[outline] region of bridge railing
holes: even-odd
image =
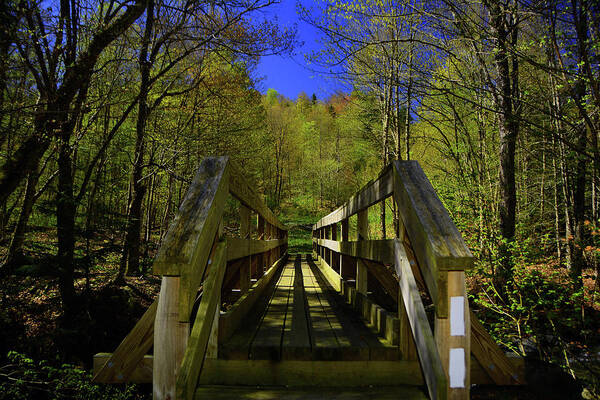
[[[382,170],[378,177],[367,184],[343,205],[313,225],[313,255],[331,284],[393,343],[398,343],[404,359],[419,359],[429,394],[432,399],[469,398],[471,363],[471,319],[465,285],[465,270],[472,266],[473,258],[459,232],[417,161],[395,161]],[[508,384],[519,382],[512,365],[475,318],[473,335],[474,341],[473,353],[481,367],[495,383]],[[368,208],[393,196],[398,216],[398,229],[393,239],[369,240]],[[383,311],[371,299],[381,288],[397,302],[398,315],[396,319]],[[427,318],[419,287],[427,292],[435,308],[433,331]],[[356,237],[350,239],[349,218],[357,214]],[[377,285],[370,284],[369,277],[375,277]]]
[[[162,276],[159,297],[112,354],[101,354],[96,356],[94,381],[110,383],[143,380],[133,375],[143,373],[148,352],[153,348],[153,355],[151,361],[154,399],[193,399],[205,358],[216,358],[219,339],[227,338],[240,324],[244,315],[252,306],[287,257],[287,229],[264,203],[245,179],[240,169],[227,157],[208,157],[203,160],[154,261],[153,274]],[[227,238],[223,235],[223,220],[226,202],[230,194],[239,201],[239,237]],[[221,298],[235,287],[240,289],[241,295],[227,312],[221,312]],[[256,217],[256,228],[251,227],[254,213]]]

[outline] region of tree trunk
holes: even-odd
[[[154,21],[154,1],[150,0],[148,6],[146,16],[146,25],[139,59],[140,67],[140,84],[138,106],[138,116],[136,126],[136,138],[134,158],[131,179],[132,196],[128,208],[123,257],[127,258],[121,262],[121,266],[117,278],[117,282],[122,282],[125,275],[139,273],[140,242],[142,215],[142,206],[146,188],[145,182],[143,178],[145,142],[145,130],[149,112],[148,101],[148,96],[150,89],[150,75],[152,64],[148,59],[149,50]]]
[[[57,224],[58,252],[57,257],[59,272],[59,289],[63,305],[64,314],[69,321],[75,310],[74,264],[75,230],[75,207],[73,193],[72,166],[70,143],[69,144],[70,135],[63,133],[59,141],[58,168],[58,188],[56,207]]]
[[[518,91],[518,84],[515,80],[518,70],[516,59],[512,60],[512,73],[508,53],[509,39],[505,11],[499,2],[495,1],[490,6],[491,24],[494,30],[495,50],[494,61],[497,71],[497,86],[496,103],[499,134],[499,159],[500,163],[499,176],[499,194],[500,198],[499,211],[499,222],[501,241],[499,248],[500,266],[495,275],[494,282],[499,293],[505,293],[506,286],[512,279],[512,271],[513,265],[510,249],[515,236],[516,210],[515,154],[518,131],[518,121],[515,117],[513,106],[513,97]],[[511,25],[512,35],[514,35],[517,25]]]
[[[580,127],[576,130],[577,136],[577,146],[579,150],[576,163],[575,172],[575,183],[573,198],[573,218],[574,238],[572,245],[570,263],[571,278],[576,285],[581,288],[583,284],[581,276],[585,263],[583,252],[585,231],[584,232],[585,214],[585,199],[586,177],[587,158],[584,153],[587,148],[587,133],[586,125],[582,123]],[[582,0],[577,8],[577,2],[575,2],[572,11],[574,18],[577,35],[578,72],[580,77],[576,82],[574,86],[574,100],[577,104],[580,111],[580,118],[584,121],[589,117],[585,112],[586,83],[583,77],[585,73],[584,65],[587,61],[587,36],[588,32],[587,23],[587,2]]]
[[[22,205],[18,221],[15,227],[6,259],[5,266],[2,275],[10,273],[13,267],[20,264],[23,257],[23,247],[27,225],[36,199],[35,197],[37,184],[39,179],[39,174],[37,170],[29,175],[27,180],[24,199]]]

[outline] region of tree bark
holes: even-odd
[[[516,38],[517,24],[508,24],[506,12],[498,0],[489,3],[490,19],[494,34],[495,48],[494,62],[497,72],[497,84],[496,103],[499,134],[499,159],[500,163],[499,176],[499,194],[500,198],[499,211],[499,227],[502,240],[499,247],[500,267],[496,272],[494,282],[499,293],[504,293],[507,285],[512,279],[512,271],[513,265],[510,249],[515,237],[516,207],[515,153],[519,124],[514,111],[513,97],[518,94],[518,63],[515,57],[510,60],[508,48],[510,44],[510,40]]]
[[[12,236],[8,252],[4,266],[3,271],[1,275],[4,276],[12,271],[15,266],[19,265],[23,257],[23,247],[27,225],[30,216],[36,199],[36,189],[39,178],[39,174],[37,170],[28,176],[25,192],[20,214]]]
[[[125,275],[140,273],[139,259],[140,255],[140,243],[143,201],[146,190],[145,180],[143,179],[146,123],[149,115],[148,98],[151,85],[150,80],[150,75],[152,64],[148,57],[152,34],[154,27],[154,1],[150,0],[148,4],[145,30],[139,59],[140,69],[140,86],[138,99],[138,116],[136,126],[136,138],[134,158],[134,163],[132,169],[131,181],[132,195],[128,208],[123,257],[126,257],[126,262],[121,262],[121,266],[116,280],[122,282]]]

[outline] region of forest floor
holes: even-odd
[[[139,399],[151,398],[151,388],[147,385],[134,385],[122,386],[94,385],[90,384],[92,355],[114,349],[133,326],[158,293],[160,280],[150,274],[138,277],[127,277],[125,286],[115,286],[112,281],[118,267],[120,244],[112,234],[98,234],[87,243],[78,243],[77,284],[81,308],[75,323],[67,324],[61,319],[61,307],[52,255],[55,251],[51,233],[39,228],[29,233],[26,254],[30,261],[18,269],[13,277],[6,279],[0,287],[0,393],[0,399],[39,398],[43,399],[70,398]],[[527,387],[472,387],[472,399],[553,399],[580,398],[584,384],[573,380],[559,368],[537,361],[529,362],[528,377],[534,384]],[[570,348],[579,347],[578,359],[572,359],[573,368],[583,372],[588,369],[592,377],[583,383],[593,382],[599,369],[600,330],[594,321],[595,333],[584,337],[595,339],[588,343],[582,341],[582,335],[565,333],[560,339],[569,343]],[[287,210],[284,221],[290,228],[289,239],[290,253],[311,253],[311,226],[315,219],[302,211]],[[469,286],[474,290],[480,290],[478,283],[470,279]],[[153,255],[151,251],[146,260],[148,266]],[[598,312],[587,317],[597,320]],[[544,269],[539,264],[531,269]]]

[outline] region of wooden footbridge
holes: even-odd
[[[95,381],[109,383],[131,382],[152,383],[154,399],[422,399],[468,399],[471,384],[515,385],[523,383],[523,360],[505,355],[470,311],[465,286],[465,271],[473,264],[472,256],[417,161],[395,161],[345,204],[313,225],[313,254],[287,255],[287,231],[227,156],[204,159],[154,262],[153,273],[162,276],[160,295],[114,352],[97,354],[94,359]],[[393,239],[369,240],[368,208],[392,196],[400,220]],[[229,194],[239,201],[239,228],[233,238],[224,234],[223,217]]]

